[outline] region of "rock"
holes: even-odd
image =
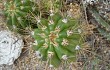
[[[4,31],[0,31],[0,65],[6,64],[7,65],[12,65],[14,63],[15,59],[17,59],[19,57],[22,50],[24,44],[23,41],[19,35],[14,35],[14,33],[11,33],[13,32],[6,30],[2,30]]]

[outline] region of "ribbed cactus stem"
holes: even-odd
[[[35,11],[34,3],[29,0],[10,0],[12,1],[9,0],[5,2],[7,3],[4,4],[4,12],[6,16],[7,20],[7,24],[9,28],[9,29],[13,30],[17,30],[18,31],[22,29],[26,29],[24,28],[27,27],[29,24],[27,21],[26,17],[29,12],[33,12],[33,9]],[[15,28],[13,28],[13,25],[17,27]]]
[[[70,60],[73,58],[74,60],[77,49],[79,49],[79,47],[76,48],[77,44],[79,46],[81,46],[82,41],[80,33],[78,31],[78,24],[77,20],[64,18],[60,15],[57,13],[52,13],[54,14],[53,16],[49,16],[49,18],[47,19],[41,18],[39,23],[38,24],[38,29],[35,29],[34,34],[33,36],[35,40],[34,47],[33,46],[34,50],[39,51],[39,52],[41,55],[41,59],[44,60],[49,60],[48,62],[50,65],[50,67],[54,67],[52,66],[56,67],[60,65],[58,64],[60,64],[62,60]],[[71,59],[69,59],[70,57]]]

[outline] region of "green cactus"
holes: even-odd
[[[62,60],[69,60],[67,61],[75,60],[75,55],[77,51],[78,50],[79,50],[81,45],[83,42],[83,41],[79,32],[78,33],[79,27],[78,20],[76,20],[68,18],[64,18],[60,15],[57,13],[55,13],[55,14],[51,16],[50,15],[48,19],[46,19],[42,18],[38,20],[38,29],[35,29],[33,36],[35,40],[34,47],[33,47],[36,52],[37,57],[41,59],[42,60],[47,60],[50,65],[51,68],[51,66],[58,67]]]
[[[35,10],[34,3],[29,0],[8,0],[4,5],[5,9],[4,7],[4,12],[6,16],[7,22],[7,26],[8,24],[9,29],[14,30],[19,30],[25,28],[28,24],[29,26],[29,24],[26,19],[26,15],[30,12],[34,11]]]
[[[97,10],[98,9],[92,8],[88,11],[92,13],[92,15],[95,19],[103,28],[97,28],[97,29],[101,35],[102,35],[106,38],[108,39],[106,40],[110,40],[110,35],[109,30],[110,32],[110,27],[109,23],[106,22],[100,15]]]

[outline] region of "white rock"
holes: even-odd
[[[20,36],[16,36],[12,33],[10,31],[4,30],[5,31],[0,31],[0,65],[6,64],[7,65],[12,65],[16,58],[17,59],[19,57],[24,44],[22,38],[21,40]]]

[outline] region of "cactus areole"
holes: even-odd
[[[78,26],[79,28],[78,22],[77,20],[65,18],[61,18],[63,17],[57,13],[56,13],[52,16],[51,16],[47,19],[41,18],[39,23],[38,21],[38,29],[35,29],[33,37],[34,37],[35,41],[34,46],[34,50],[36,50],[36,55],[39,59],[43,60],[47,60],[51,67],[53,66],[56,67],[60,65],[58,64],[60,64],[62,60],[66,60],[64,61],[68,60],[70,61],[75,59],[75,57],[76,51],[80,49],[79,47],[81,46],[82,41],[80,33],[78,31]],[[75,49],[77,48],[77,45],[79,49]]]
[[[8,27],[12,30],[16,30],[14,29],[18,30],[27,26],[28,25],[29,25],[26,19],[26,15],[30,12],[34,11],[33,7],[34,8],[33,2],[32,2],[29,0],[10,0],[5,3],[4,4],[5,7],[4,10],[7,20],[7,23]]]

